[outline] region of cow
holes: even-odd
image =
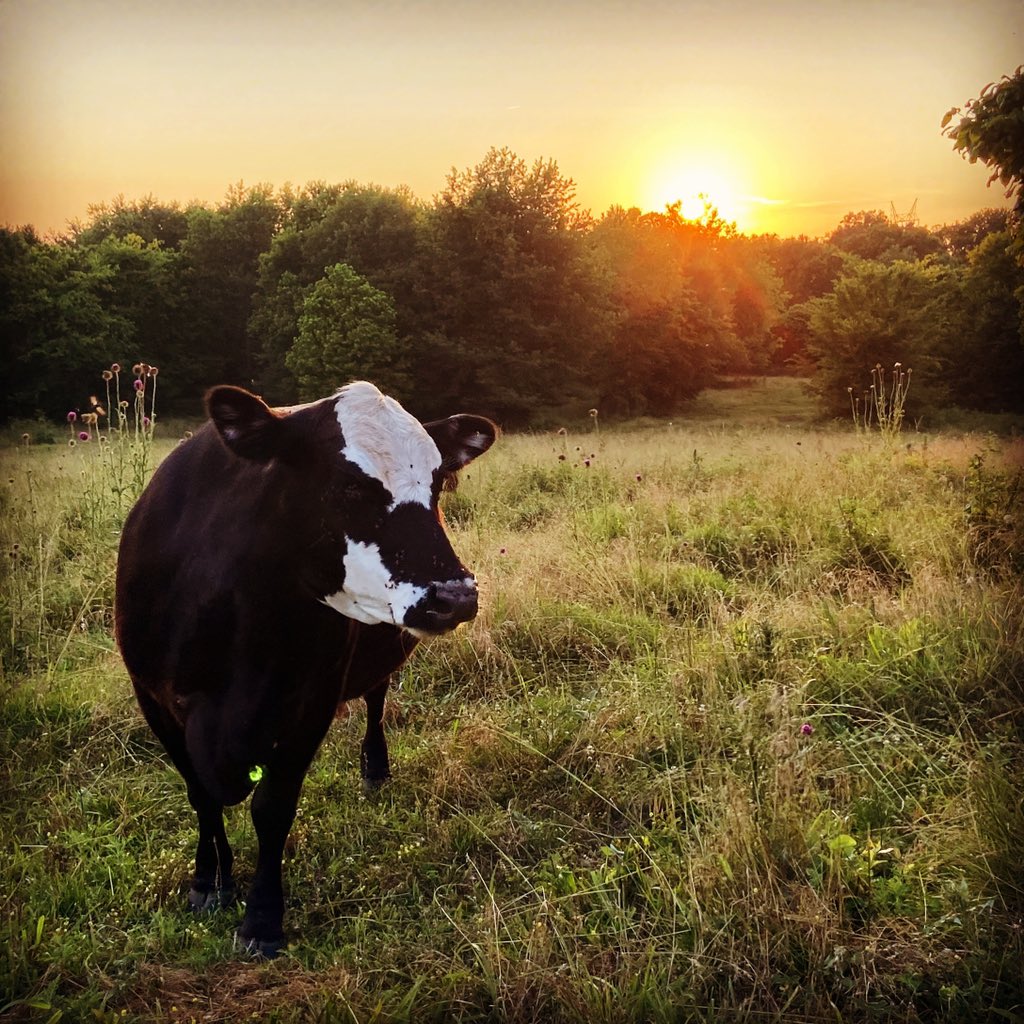
[[[244,389],[219,385],[206,394],[207,423],[166,457],[126,519],[120,542],[116,577],[115,634],[143,715],[183,778],[198,821],[198,840],[188,902],[197,913],[233,904],[237,897],[222,810],[252,795],[251,814],[258,841],[258,859],[235,942],[246,952],[271,959],[284,948],[282,855],[307,770],[341,701],[364,697],[368,717],[360,754],[363,785],[371,790],[391,776],[382,721],[389,676],[404,663],[420,640],[447,632],[476,616],[478,601],[476,578],[459,562],[445,533],[438,497],[464,466],[492,446],[498,428],[487,418],[465,414],[423,424],[367,381],[347,384],[331,397],[291,408],[272,408]]]

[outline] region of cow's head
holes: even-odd
[[[456,472],[492,446],[497,428],[486,418],[462,414],[424,425],[368,382],[354,382],[329,399],[290,409],[270,409],[257,397],[239,388],[218,387],[206,395],[209,414],[227,447],[244,459],[282,468],[292,495],[282,497],[282,509],[288,510],[279,528],[290,533],[323,602],[348,617],[367,624],[392,623],[420,636],[444,632],[476,616],[478,590],[473,575],[460,564],[445,533],[438,502],[442,489],[453,482]]]

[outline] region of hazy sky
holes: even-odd
[[[958,220],[985,206],[1007,205],[999,184],[986,188],[987,168],[964,163],[939,131],[942,115],[1024,61],[1024,4],[1017,0],[781,0],[718,0],[714,2],[445,0],[193,2],[189,0],[0,0],[0,222],[58,231],[93,204],[117,196],[218,202],[232,183],[300,184],[317,179],[407,186],[424,200],[439,192],[450,169],[473,167],[491,146],[508,146],[524,159],[553,158],[576,183],[578,200],[597,215],[613,204],[653,209],[706,191],[743,230],[823,235],[851,209],[916,210],[926,225]]]

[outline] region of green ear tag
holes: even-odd
[[[263,767],[259,765],[255,765],[248,773],[250,779],[253,783],[257,783],[263,778]]]

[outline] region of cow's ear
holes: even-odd
[[[455,472],[489,449],[497,437],[498,429],[492,421],[480,416],[460,414],[445,419],[424,424],[425,429],[434,441],[438,448],[443,460],[442,468],[447,472]]]
[[[283,444],[284,427],[283,420],[276,414],[257,396],[243,389],[231,386],[219,386],[208,391],[205,398],[208,413],[226,446],[238,456],[255,461],[268,461],[280,452]]]

